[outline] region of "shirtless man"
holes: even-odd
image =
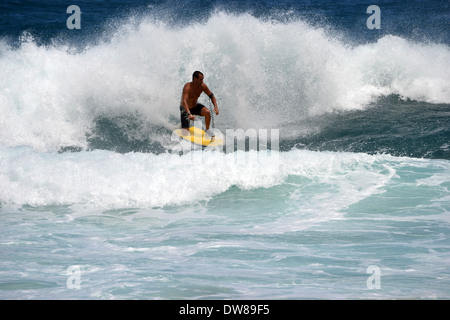
[[[206,131],[210,130],[209,129],[211,117],[210,110],[203,105],[197,102],[198,99],[202,92],[205,92],[209,97],[214,106],[214,111],[218,116],[219,112],[216,99],[214,95],[207,86],[207,85],[203,83],[204,75],[199,71],[194,71],[192,78],[192,82],[186,83],[183,88],[181,100],[180,104],[181,120],[181,124],[183,129],[189,129],[189,120],[195,120],[194,114],[195,115],[205,116]]]

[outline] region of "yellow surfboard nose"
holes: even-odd
[[[214,137],[211,138],[208,134],[205,134],[205,131],[200,128],[194,126],[189,128],[189,130],[183,129],[177,129],[174,131],[178,134],[177,135],[184,139],[192,142],[192,143],[204,146],[219,146],[223,144],[223,140],[218,138]]]

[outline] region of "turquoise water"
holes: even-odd
[[[225,177],[220,167],[213,171],[218,176],[207,180],[213,184],[224,183],[223,190],[209,193],[210,185],[203,185],[202,168],[194,169],[189,188],[195,189],[196,201],[185,201],[183,189],[175,190],[180,194],[173,203],[159,206],[139,205],[139,201],[152,201],[151,191],[156,182],[161,190],[169,192],[175,181],[147,181],[131,190],[124,182],[133,171],[125,175],[118,165],[126,166],[132,154],[120,156],[111,152],[100,154],[96,151],[83,161],[78,154],[78,163],[88,172],[101,161],[107,167],[115,157],[115,172],[91,177],[90,203],[81,203],[88,187],[72,186],[65,192],[67,205],[2,205],[2,256],[0,294],[2,298],[99,299],[216,299],[388,298],[415,299],[445,298],[449,296],[449,210],[448,177],[450,166],[447,160],[431,160],[351,153],[292,151],[281,155],[279,166],[258,183],[244,167]],[[32,188],[36,193],[36,201],[47,199],[68,184],[48,176]],[[379,289],[370,289],[367,284],[370,265],[380,269]],[[46,161],[51,159],[54,172],[62,171],[67,154],[49,154]],[[134,164],[146,165],[149,156],[155,166],[171,165],[170,160],[148,154]],[[68,267],[79,267],[79,289],[70,289]],[[41,158],[42,154],[28,153],[22,157]],[[263,163],[259,170],[271,170]],[[31,163],[37,164],[39,159],[29,159]],[[135,174],[143,169],[137,165]],[[46,177],[36,170],[40,178]],[[113,198],[110,190],[116,190]]]

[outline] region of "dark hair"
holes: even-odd
[[[203,75],[203,73],[199,71],[195,71],[192,76],[192,80],[194,80],[194,78],[199,78],[199,75]]]

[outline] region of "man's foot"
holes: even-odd
[[[212,132],[212,131],[208,129],[208,130],[205,131],[205,134],[210,137],[210,140],[214,140],[215,136],[214,132]]]

